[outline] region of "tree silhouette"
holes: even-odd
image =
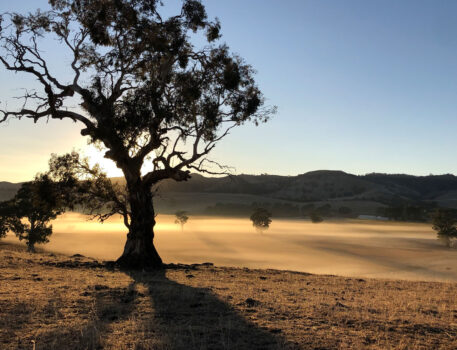
[[[311,222],[315,223],[319,223],[324,221],[323,217],[321,215],[318,211],[312,211],[309,216],[310,216]]]
[[[6,223],[6,219],[0,216],[0,239],[5,237],[8,231],[8,229]]]
[[[47,118],[72,120],[83,125],[81,134],[88,137],[90,142],[106,147],[105,157],[112,160],[122,170],[126,180],[128,217],[126,224],[129,232],[122,256],[118,260],[119,264],[128,267],[162,267],[162,261],[153,244],[155,219],[151,187],[164,179],[189,180],[191,170],[220,174],[225,168],[206,158],[218,142],[227,135],[232,128],[249,121],[256,124],[267,121],[275,109],[264,107],[264,97],[254,81],[252,68],[240,57],[231,53],[225,44],[217,44],[220,34],[220,22],[208,20],[204,6],[198,0],[184,0],[179,14],[169,17],[162,16],[159,0],[49,0],[52,10],[28,15],[4,14],[0,17],[0,61],[7,70],[28,74],[41,84],[43,92],[27,91],[24,95],[24,107],[16,111],[4,110],[0,113],[0,123],[12,118],[30,118],[36,121]],[[72,77],[70,82],[59,80],[43,57],[40,47],[43,38],[54,37],[72,57],[68,67]],[[194,34],[203,33],[207,43],[201,48],[195,48]],[[145,174],[141,172],[144,162],[152,163],[153,170]],[[74,108],[76,100],[80,108]]]
[[[5,237],[8,232],[17,222],[14,218],[14,214],[13,216],[14,211],[11,199],[10,201],[8,201],[0,202],[0,239]]]
[[[447,247],[451,247],[451,241],[453,238],[457,238],[457,229],[455,225],[456,221],[454,214],[451,210],[441,209],[437,209],[432,216],[432,227],[437,233],[438,237]]]
[[[21,240],[25,241],[29,252],[35,252],[35,244],[47,243],[49,241],[48,237],[52,234],[52,227],[49,223],[64,211],[57,189],[52,181],[46,175],[36,176],[34,181],[22,184],[15,196],[12,200],[0,204],[0,225],[0,232],[10,230]]]
[[[181,226],[181,230],[183,230],[184,225],[186,224],[189,218],[186,214],[188,213],[185,211],[177,211],[175,214],[176,219],[175,220],[175,224],[179,224]]]
[[[272,221],[271,218],[272,214],[266,209],[262,208],[257,208],[250,217],[250,219],[252,222],[254,227],[260,232],[262,232],[268,229]]]
[[[77,208],[90,215],[92,219],[97,219],[101,222],[116,214],[122,215],[124,223],[128,228],[130,224],[130,211],[128,203],[128,194],[125,184],[114,182],[102,171],[98,165],[90,166],[89,162],[87,158],[82,158],[77,152],[73,152],[60,156],[53,154],[49,162],[49,169],[46,174],[53,182],[58,189],[65,206],[70,209]]]

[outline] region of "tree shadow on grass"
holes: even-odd
[[[285,341],[282,337],[260,328],[247,320],[229,305],[217,297],[208,288],[197,288],[178,283],[166,277],[166,270],[151,272],[136,272],[132,271],[127,272],[137,284],[141,284],[147,288],[154,308],[154,312],[144,325],[146,338],[154,338],[146,334],[150,332],[161,339],[161,344],[151,344],[146,340],[137,342],[136,349],[171,349],[175,350],[188,349],[283,349]]]
[[[71,349],[81,350],[110,349],[160,350],[223,349],[249,349],[256,350],[285,349],[286,340],[278,334],[270,332],[250,322],[240,314],[229,304],[220,299],[208,288],[198,288],[179,283],[167,278],[167,270],[139,272],[123,270],[133,280],[124,287],[111,287],[103,285],[91,285],[74,300],[75,306],[80,314],[79,319],[87,319],[87,323],[73,323],[63,327],[53,326],[34,335],[28,335],[21,340],[18,349],[31,349],[31,340],[36,341],[36,349],[62,350]],[[66,306],[63,301],[53,300],[46,307],[46,321],[57,326]],[[196,267],[183,266],[174,266],[175,269],[191,269]]]
[[[90,320],[85,325],[75,324],[74,327],[64,327],[54,328],[53,330],[41,333],[35,339],[37,350],[45,349],[50,350],[98,350],[105,349],[105,339],[110,330],[111,325],[116,322],[122,322],[130,317],[135,308],[134,300],[136,296],[134,288],[134,282],[125,288],[109,288],[103,285],[95,285],[94,288],[84,294],[91,298],[85,301],[84,316]],[[58,315],[60,307],[55,306],[51,309],[56,313],[56,317],[47,317],[48,321],[52,321],[58,325],[58,319],[63,316]],[[26,340],[20,349],[30,349],[30,340]],[[79,307],[80,312],[84,309]]]

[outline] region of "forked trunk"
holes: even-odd
[[[157,269],[162,268],[162,260],[155,248],[153,242],[154,237],[155,215],[152,200],[152,196],[149,188],[144,188],[139,181],[140,185],[129,185],[129,195],[131,215],[129,231],[123,254],[117,261],[119,265],[126,268],[139,269]]]

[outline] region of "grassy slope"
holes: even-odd
[[[22,247],[0,243],[0,349],[31,349],[31,341],[36,341],[36,349],[286,349],[305,348],[457,348],[457,301],[455,297],[457,284],[374,280],[312,275],[285,271],[240,269],[208,266],[176,266],[161,273],[141,272],[125,272],[109,269],[91,259],[50,254],[27,254]]]

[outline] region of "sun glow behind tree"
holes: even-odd
[[[163,180],[188,181],[191,171],[219,174],[227,169],[208,158],[209,154],[232,129],[249,122],[257,125],[267,121],[277,109],[265,105],[265,99],[254,78],[255,71],[241,56],[232,53],[226,43],[218,43],[221,28],[218,20],[209,20],[204,7],[198,0],[185,0],[179,13],[171,18],[160,13],[160,2],[146,0],[106,2],[51,0],[52,11],[26,14],[7,13],[0,16],[0,61],[6,70],[24,74],[39,81],[41,90],[23,90],[21,108],[0,109],[0,122],[4,123],[11,119],[52,120],[71,120],[79,125],[81,135],[87,137],[90,144],[106,147],[104,157],[110,159],[122,170],[126,183],[125,191],[119,196],[99,168],[95,169],[94,184],[98,181],[106,185],[106,191],[91,187],[97,198],[110,201],[113,205],[113,213],[122,213],[129,232],[123,254],[117,262],[125,267],[162,267],[162,261],[153,244],[155,217],[151,188]],[[66,66],[73,78],[61,80],[54,74],[39,49],[42,37],[53,37],[73,56]],[[55,160],[51,168],[55,170],[57,178],[75,178],[83,169],[92,174],[93,169],[81,163],[78,154],[69,154]],[[196,47],[189,37],[198,32],[205,41],[205,46]],[[144,164],[151,164],[152,170],[144,174]],[[73,108],[75,98],[80,108]]]

